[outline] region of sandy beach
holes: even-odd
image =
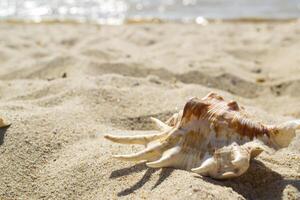
[[[101,26],[85,24],[59,23],[42,24],[0,23],[0,115],[12,123],[11,127],[0,131],[0,199],[199,199],[300,199],[300,133],[289,146],[271,155],[264,153],[253,161],[247,173],[238,178],[225,181],[218,181],[186,171],[170,169],[149,169],[145,165],[116,160],[111,157],[112,154],[133,152],[144,147],[114,144],[102,138],[105,133],[126,134],[149,133],[157,131],[149,118],[154,117],[164,120],[183,107],[188,99],[195,96],[202,97],[211,91],[221,94],[228,100],[236,100],[258,118],[264,122],[279,122],[300,117],[300,21],[276,22],[239,22],[213,23],[203,26],[192,24],[165,23],[159,24],[136,24],[116,26]]]

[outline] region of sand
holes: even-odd
[[[11,127],[0,132],[0,199],[158,199],[300,199],[300,133],[293,141],[289,147],[270,155],[264,153],[255,160],[247,173],[236,179],[225,181],[218,181],[181,170],[168,169],[156,170],[147,168],[144,164],[138,164],[111,159],[112,154],[133,152],[143,147],[114,144],[103,139],[103,133],[127,134],[148,133],[157,131],[148,117],[153,116],[164,120],[183,107],[185,102],[191,97],[196,96],[201,97],[212,91],[219,93],[228,100],[235,99],[264,122],[278,122],[300,117],[300,22],[290,22],[243,22],[213,23],[206,26],[170,23],[160,24],[142,24],[115,26],[100,26],[84,24],[44,24],[0,23],[0,114],[12,123]]]

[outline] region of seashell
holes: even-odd
[[[122,160],[131,161],[146,161],[146,165],[153,168],[158,168],[169,167],[189,170],[204,176],[209,176],[216,179],[225,179],[239,176],[246,172],[250,165],[251,160],[264,151],[276,150],[282,148],[287,147],[295,136],[297,129],[300,129],[300,120],[294,120],[278,125],[268,125],[258,121],[247,113],[238,103],[234,101],[226,102],[223,97],[215,93],[210,93],[203,98],[193,98],[186,103],[183,110],[175,114],[165,123],[155,118],[151,118],[161,131],[158,134],[130,136],[123,136],[105,135],[104,137],[111,141],[124,144],[139,144],[146,145],[145,149],[139,152],[129,155],[115,155],[114,157]]]
[[[0,128],[5,128],[10,126],[11,124],[7,122],[7,121],[0,117]]]

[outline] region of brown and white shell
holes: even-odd
[[[241,107],[234,101],[227,102],[219,95],[215,93],[210,93],[202,99],[197,98],[193,98],[187,102],[182,111],[173,115],[166,123],[154,118],[151,118],[162,131],[158,134],[130,136],[121,136],[105,135],[104,137],[114,142],[126,144],[145,144],[147,148],[137,153],[130,155],[116,155],[115,158],[131,161],[146,161],[147,166],[155,168],[170,167],[183,169],[192,171],[202,175],[218,179],[225,179],[239,176],[247,171],[251,160],[265,150],[269,148],[277,149],[287,147],[291,141],[295,136],[296,129],[300,129],[300,120],[294,120],[278,125],[267,125],[255,120]]]

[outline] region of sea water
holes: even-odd
[[[300,17],[300,0],[0,0],[0,19],[30,20],[38,22],[42,20],[64,20],[87,21],[91,21],[103,24],[120,24],[129,19],[149,20],[154,19],[182,21],[198,21],[206,18],[215,19],[236,19],[245,18],[268,19],[287,19]]]

